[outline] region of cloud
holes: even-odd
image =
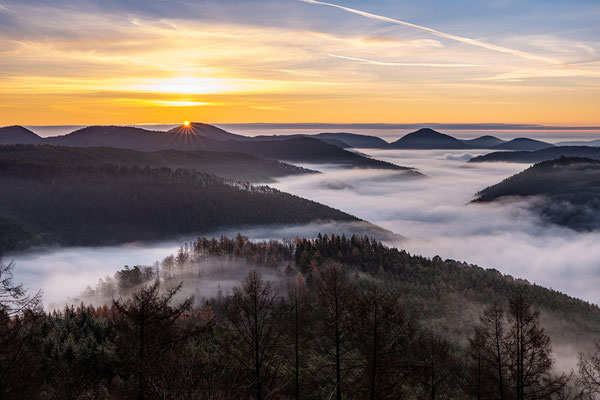
[[[368,18],[399,25],[405,26],[429,33],[436,36],[447,39],[475,46],[499,52],[513,55],[522,58],[531,60],[540,61],[551,64],[562,65],[565,63],[558,59],[534,54],[489,43],[474,39],[459,36],[446,33],[430,28],[395,19],[335,4],[313,0],[298,0],[302,2],[317,5],[322,5],[336,8]]]
[[[391,245],[406,249],[412,253],[461,260],[487,268],[495,268],[505,273],[597,303],[600,296],[600,268],[597,261],[600,257],[600,247],[593,245],[600,240],[600,232],[577,232],[560,226],[547,224],[534,212],[535,200],[522,200],[509,203],[469,204],[476,192],[526,168],[524,164],[496,163],[472,166],[460,160],[465,156],[464,151],[409,151],[360,149],[370,155],[398,164],[416,167],[430,178],[418,180],[389,180],[390,171],[366,170],[344,170],[316,166],[326,173],[320,175],[280,179],[277,188],[339,208],[410,238],[406,241],[387,241]],[[346,183],[348,187],[342,191],[329,188],[325,183],[333,180]]]
[[[386,62],[376,61],[360,58],[344,56],[332,54],[327,54],[328,56],[347,60],[356,61],[363,63],[375,65],[388,66],[420,67],[448,68],[458,68],[471,67],[475,67],[478,65],[472,64],[460,64],[438,63],[410,63],[390,62]]]

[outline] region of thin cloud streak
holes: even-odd
[[[564,65],[564,62],[555,58],[538,55],[485,42],[455,35],[446,33],[430,28],[395,19],[347,7],[341,6],[336,4],[323,2],[315,0],[297,0],[309,4],[322,5],[337,8],[351,13],[363,16],[367,18],[373,19],[413,28],[444,38],[495,51],[509,54],[526,59],[538,61],[556,65]]]
[[[374,65],[391,66],[423,67],[446,68],[455,68],[472,67],[476,67],[479,65],[471,64],[463,64],[429,63],[409,63],[387,62],[383,62],[353,57],[331,54],[327,54],[328,56],[336,58],[360,62]]]

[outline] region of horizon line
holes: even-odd
[[[525,124],[495,123],[331,123],[309,122],[290,123],[268,122],[231,123],[227,122],[209,122],[192,121],[198,123],[205,123],[210,125],[252,128],[271,129],[316,129],[325,128],[348,129],[372,129],[383,130],[416,129],[427,127],[434,127],[439,129],[456,130],[517,130],[536,131],[541,130],[564,131],[573,130],[577,131],[584,130],[600,130],[600,125],[589,125],[583,126]],[[18,124],[4,125],[1,127],[19,125],[25,127],[48,128],[100,126],[161,126],[172,125],[176,126],[184,124],[181,122],[175,122],[171,123],[145,123],[101,124],[57,124],[53,125],[31,124]]]

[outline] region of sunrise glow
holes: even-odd
[[[201,4],[160,2],[151,7],[144,2],[115,3],[105,10],[82,1],[73,6],[66,0],[39,5],[32,1],[2,1],[0,8],[2,46],[0,50],[0,125],[21,124],[125,124],[134,122],[173,123],[191,115],[194,119],[215,123],[256,122],[413,123],[417,122],[468,123],[494,122],[557,125],[599,125],[600,79],[598,5],[580,0],[576,4],[554,3],[543,10],[518,2],[501,2],[460,11],[448,3],[437,1],[419,6],[408,6],[386,1],[325,3],[316,1],[281,0],[275,8],[268,2],[214,2],[208,9]],[[578,10],[578,18],[573,17],[571,10]]]

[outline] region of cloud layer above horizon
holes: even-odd
[[[516,2],[511,0],[446,2],[439,0],[415,3],[385,0],[324,2],[309,0],[148,1],[0,0],[0,124],[45,124],[170,123],[186,120],[227,123],[262,122],[414,123],[428,121],[448,123],[474,123],[491,122],[578,125],[600,125],[596,109],[600,95],[600,4],[589,0]]]

